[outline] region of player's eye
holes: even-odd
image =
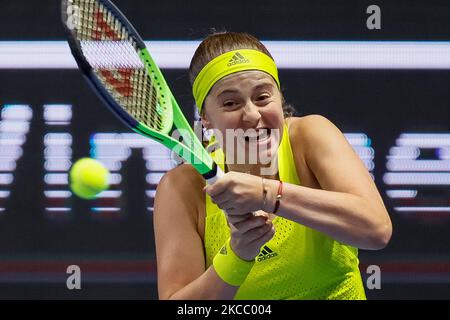
[[[227,100],[223,102],[223,106],[229,109],[229,108],[233,108],[237,107],[238,103],[234,100]]]
[[[256,100],[255,98],[256,103],[261,104],[266,104],[270,102],[270,99],[271,95],[267,93],[263,93],[256,96]]]

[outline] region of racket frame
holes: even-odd
[[[138,54],[144,66],[146,72],[148,76],[153,76],[152,83],[156,79],[159,84],[157,88],[159,95],[163,94],[165,101],[169,105],[165,110],[171,113],[166,115],[168,121],[172,122],[171,128],[166,132],[159,132],[140,122],[135,119],[127,112],[119,104],[104,87],[104,86],[84,56],[79,41],[74,38],[73,32],[67,25],[68,17],[68,7],[71,0],[62,0],[62,18],[65,31],[67,35],[68,44],[78,66],[84,77],[101,99],[116,116],[135,132],[157,141],[169,148],[193,166],[207,181],[212,183],[224,174],[212,159],[194,132],[186,119],[170,89],[162,73],[150,54],[144,42],[133,26],[119,9],[110,0],[96,0],[113,13],[114,17],[119,20],[136,43],[136,45],[139,50]],[[171,136],[177,128],[183,140],[188,142],[191,148]]]

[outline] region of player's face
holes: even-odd
[[[281,138],[283,123],[282,98],[276,83],[270,75],[260,71],[244,71],[227,76],[216,83],[213,87],[205,100],[203,119],[203,124],[208,128],[214,129],[220,133],[223,139],[218,139],[227,155],[227,162],[231,151],[239,158],[239,152],[244,152],[250,156],[254,153],[272,156]],[[229,139],[234,133],[234,139]],[[247,156],[245,163],[249,163]]]

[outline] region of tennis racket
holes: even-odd
[[[63,24],[68,35],[68,42],[72,53],[81,71],[92,87],[113,113],[134,131],[163,144],[189,163],[205,178],[208,184],[214,183],[219,177],[223,176],[223,171],[216,165],[195,134],[182,112],[175,99],[160,70],[152,58],[142,39],[128,20],[110,0],[62,0],[62,16]],[[174,139],[173,134],[176,129],[181,139]]]

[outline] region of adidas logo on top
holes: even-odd
[[[257,261],[260,262],[270,259],[277,256],[278,255],[277,253],[272,251],[266,244],[261,250],[261,251],[257,258]]]
[[[248,63],[251,61],[247,59],[242,55],[238,52],[234,54],[227,65],[229,67],[230,67],[237,64]]]

